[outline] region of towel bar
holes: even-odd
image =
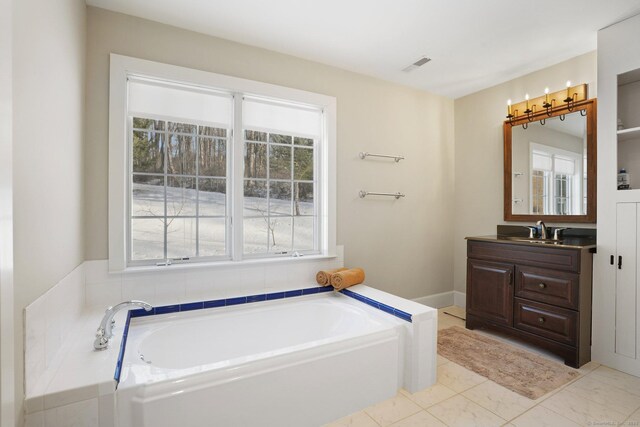
[[[398,199],[402,197],[405,197],[405,194],[398,192],[394,193],[376,192],[371,192],[363,190],[362,189],[359,193],[359,197],[361,198],[365,198],[365,197],[370,195],[381,196],[391,196],[396,198],[394,199]]]
[[[393,155],[375,154],[367,152],[359,152],[359,157],[364,160],[368,157],[392,158],[397,163],[405,158],[404,156],[397,155]]]

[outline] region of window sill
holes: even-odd
[[[337,259],[340,256],[336,253],[327,255],[320,254],[316,255],[308,255],[297,257],[258,258],[245,259],[241,261],[223,261],[195,263],[179,263],[166,266],[162,265],[136,266],[128,267],[123,270],[114,270],[108,272],[111,274],[139,274],[166,271],[189,270],[187,271],[207,269],[222,269],[236,267],[242,268],[255,266],[272,265],[292,264],[323,260]]]

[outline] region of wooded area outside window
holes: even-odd
[[[131,237],[130,261],[135,262],[151,260],[178,260],[211,257],[223,257],[228,254],[227,241],[228,216],[226,210],[227,200],[227,146],[229,129],[186,123],[182,123],[132,116],[131,209],[130,233]]]
[[[244,203],[243,220],[243,246],[245,255],[308,253],[318,251],[317,230],[318,207],[316,201],[316,147],[321,136],[322,115],[320,109],[271,102],[267,100],[245,97],[242,104],[243,120],[244,159],[243,192]]]

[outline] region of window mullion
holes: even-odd
[[[164,207],[163,228],[164,232],[163,241],[164,250],[163,248],[164,259],[166,263],[168,260],[168,235],[167,204],[168,166],[168,160],[169,156],[168,149],[170,142],[170,135],[168,127],[168,122],[165,122],[164,127],[164,171]]]
[[[271,220],[270,216],[271,208],[271,192],[270,169],[270,160],[271,148],[272,146],[270,141],[271,139],[271,134],[269,131],[267,134],[266,169],[266,191],[267,195],[266,212],[266,223],[267,227],[266,244],[266,254],[271,253]]]
[[[294,181],[295,175],[294,169],[295,161],[294,163],[295,149],[295,139],[292,135],[291,144],[291,150],[290,167],[291,171],[290,175],[291,183],[290,216],[291,220],[290,225],[290,230],[291,234],[290,245],[289,251],[293,251],[294,247],[294,230],[295,214],[294,210],[295,190],[295,185]]]
[[[231,260],[238,261],[242,259],[243,245],[243,222],[244,188],[243,163],[244,144],[242,120],[242,108],[243,98],[240,93],[235,93],[233,98],[234,102],[233,113],[233,131],[230,139],[231,145],[231,187],[232,195],[230,199],[231,211],[230,220],[227,224],[231,224],[230,231],[227,227],[227,233],[231,238]]]
[[[200,257],[200,234],[199,230],[200,226],[200,220],[199,216],[200,204],[199,178],[200,172],[199,173],[200,154],[200,126],[197,126],[195,131],[194,140],[196,148],[195,153],[195,180],[196,202],[196,220],[195,218],[196,226],[196,257]]]

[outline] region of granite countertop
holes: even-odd
[[[494,235],[489,235],[485,236],[479,236],[465,237],[466,240],[495,242],[513,244],[541,247],[563,248],[572,249],[596,249],[596,240],[591,237],[582,237],[572,236],[564,237],[558,241],[553,241],[551,238],[544,241],[541,239],[530,239],[526,237],[520,236]]]

